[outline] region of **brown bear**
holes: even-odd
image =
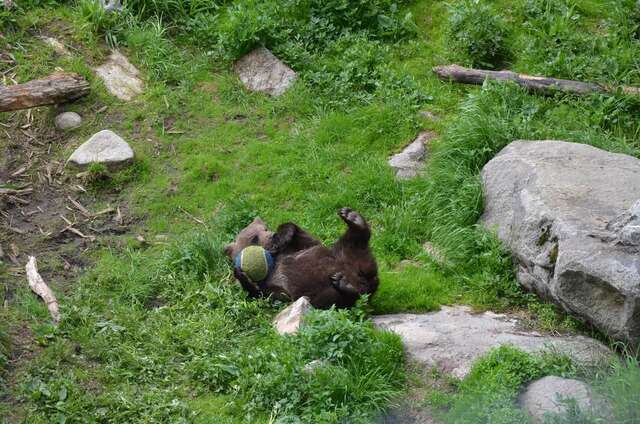
[[[232,259],[246,247],[250,245],[260,245],[270,252],[275,260],[275,267],[264,281],[257,284],[252,283],[241,270],[235,268],[235,276],[251,297],[272,296],[277,299],[294,301],[303,296],[307,296],[315,308],[327,309],[334,305],[339,308],[352,307],[363,294],[374,295],[379,283],[376,261],[369,247],[371,233],[370,228],[366,221],[359,213],[348,208],[342,208],[338,214],[347,225],[347,229],[340,239],[330,248],[325,247],[321,242],[292,222],[280,225],[275,233],[269,231],[263,221],[257,218],[239,233],[234,243],[228,244],[225,248],[225,253]]]

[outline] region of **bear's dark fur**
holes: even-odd
[[[362,294],[374,294],[379,284],[376,262],[368,246],[371,235],[369,225],[360,214],[348,208],[344,208],[339,211],[339,215],[347,225],[347,230],[337,242],[330,248],[325,247],[321,242],[293,223],[281,224],[275,233],[269,232],[263,222],[257,219],[241,232],[233,243],[226,246],[225,253],[232,258],[244,248],[252,244],[261,245],[271,253],[275,259],[275,267],[266,280],[258,284],[254,284],[239,270],[235,269],[235,276],[251,297],[267,296],[271,295],[275,298],[294,301],[303,296],[307,296],[314,307],[326,309],[334,305],[340,308],[353,306]]]

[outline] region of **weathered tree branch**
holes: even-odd
[[[56,324],[59,322],[60,318],[58,303],[55,296],[52,291],[42,278],[38,272],[36,258],[31,255],[25,268],[29,285],[33,292],[37,294],[45,302],[53,320]]]
[[[30,81],[26,83],[9,86],[0,86],[0,112],[31,108],[34,107],[62,103],[77,99],[88,94],[90,90],[90,85],[85,79],[76,73],[59,72],[51,75],[43,79]]]
[[[437,74],[440,79],[447,81],[453,81],[461,83],[482,85],[486,79],[505,81],[511,81],[531,91],[546,94],[552,94],[559,91],[581,95],[593,93],[608,93],[615,92],[618,88],[612,86],[569,80],[546,77],[532,76],[524,74],[520,74],[510,71],[495,71],[467,68],[455,64],[451,65],[433,67],[433,72]],[[640,95],[640,88],[636,87],[620,87],[623,93],[635,95]]]

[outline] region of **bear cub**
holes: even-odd
[[[314,308],[327,309],[334,305],[339,308],[352,307],[363,294],[373,295],[378,288],[379,282],[376,262],[369,246],[371,234],[369,225],[359,213],[349,208],[343,208],[337,213],[347,226],[346,231],[332,247],[326,247],[321,242],[294,223],[287,223],[280,225],[275,233],[269,231],[264,222],[257,218],[239,233],[234,243],[228,244],[225,248],[225,254],[232,259],[246,247],[250,245],[259,245],[269,251],[275,260],[275,267],[264,281],[254,284],[240,269],[235,269],[235,276],[243,288],[251,297],[272,296],[277,299],[288,301],[294,301],[303,296],[307,296]]]

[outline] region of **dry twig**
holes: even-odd
[[[33,292],[37,294],[45,302],[53,320],[56,324],[59,322],[60,318],[58,303],[55,296],[52,291],[42,278],[38,272],[36,258],[31,255],[25,268],[25,269],[29,285]]]

